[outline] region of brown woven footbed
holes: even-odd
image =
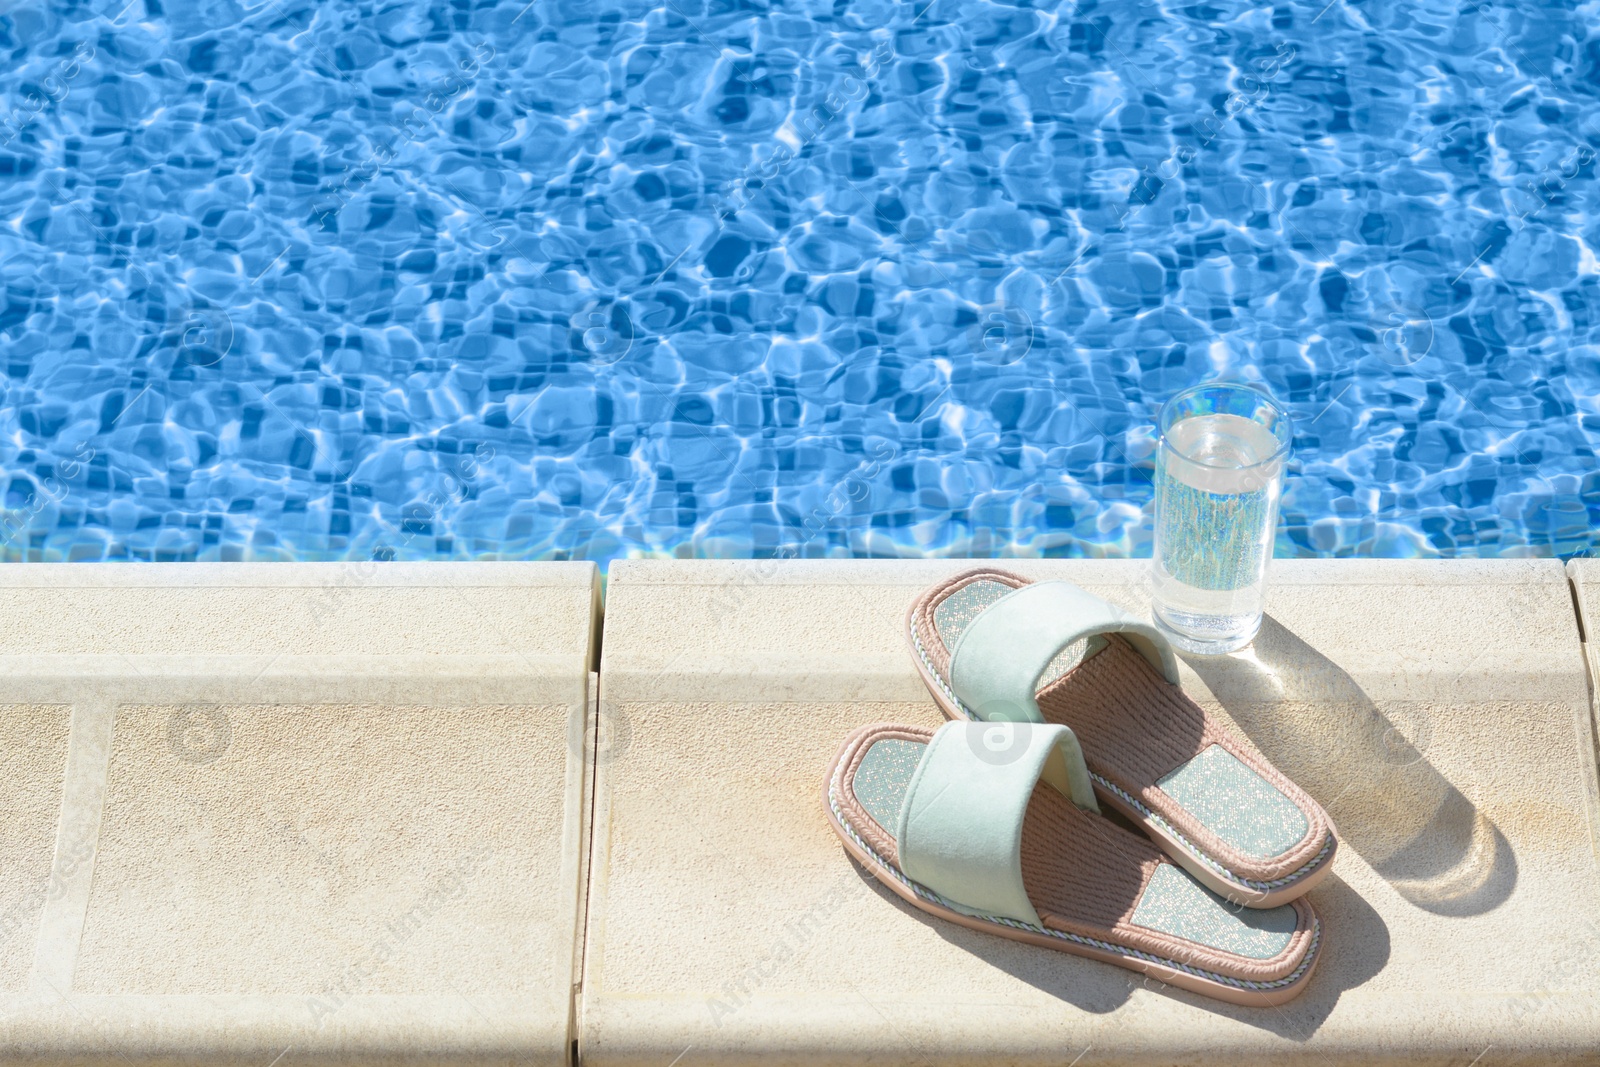
[[[1077,736],[1090,769],[1140,800],[1192,843],[1242,879],[1266,882],[1297,872],[1319,854],[1331,831],[1331,823],[1319,804],[1179,689],[1167,683],[1158,671],[1126,641],[1112,635],[1105,647],[1035,694],[1044,720],[1069,726]],[[1298,843],[1277,857],[1249,857],[1221,840],[1155,783],[1213,744],[1218,744],[1286,795],[1307,816],[1307,831]],[[934,622],[934,612],[946,598],[974,581],[994,581],[1016,589],[1028,580],[1000,569],[982,568],[962,573],[924,593],[912,610],[911,621],[934,669],[948,684],[951,656]]]
[[[1108,941],[1246,981],[1275,981],[1295,971],[1310,947],[1314,912],[1304,900],[1293,901],[1298,926],[1281,955],[1267,960],[1252,959],[1131,924],[1131,917],[1156,867],[1168,862],[1154,845],[1105,818],[1082,810],[1051,786],[1042,783],[1035,789],[1023,822],[1021,864],[1025,891],[1047,928]],[[880,740],[897,739],[928,743],[935,729],[876,723],[853,732],[843,745],[838,802],[845,819],[878,855],[898,869],[899,861],[892,828],[878,825],[854,794],[854,778],[868,749]]]

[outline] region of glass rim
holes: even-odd
[[[1192,465],[1214,470],[1250,471],[1278,461],[1286,455],[1292,444],[1293,424],[1291,415],[1277,400],[1264,390],[1246,383],[1214,381],[1190,386],[1169,397],[1161,406],[1157,414],[1158,443],[1160,448]],[[1166,423],[1169,411],[1180,402],[1208,390],[1224,390],[1251,394],[1271,409],[1286,431],[1281,437],[1274,428],[1274,436],[1279,442],[1277,449],[1269,456],[1245,466],[1214,464],[1191,458],[1176,449],[1169,441]]]

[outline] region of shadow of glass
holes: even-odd
[[[1397,704],[1382,712],[1346,672],[1269,616],[1251,647],[1226,657],[1184,657],[1239,726],[1276,766],[1322,804],[1333,819],[1342,842],[1356,851],[1409,902],[1440,915],[1465,916],[1485,913],[1506,900],[1516,883],[1518,866],[1512,849],[1498,828],[1424,758],[1435,711],[1426,701]]]

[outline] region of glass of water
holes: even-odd
[[[1250,643],[1260,626],[1267,565],[1272,555],[1284,469],[1291,449],[1290,415],[1266,393],[1241,384],[1211,383],[1187,389],[1163,404],[1159,417],[1153,574],[1153,613],[1156,624],[1176,648],[1201,655],[1231,652]]]

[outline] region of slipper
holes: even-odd
[[[1284,1003],[1305,989],[1319,957],[1320,921],[1304,899],[1269,910],[1239,908],[1208,891],[1145,839],[1096,812],[1093,788],[1072,731],[1059,725],[951,721],[937,729],[877,723],[850,734],[827,772],[826,799],[831,823],[850,854],[887,887],[921,911],[970,928],[1119,965],[1185,989],[1240,1005],[1265,1006]]]
[[[987,568],[965,572],[925,592],[907,612],[908,636],[919,671],[941,709],[952,719],[1049,722],[1070,726],[1081,742],[1097,795],[1153,838],[1171,857],[1214,892],[1233,902],[1259,908],[1275,907],[1308,892],[1330,872],[1337,847],[1336,829],[1320,805],[1181,691],[1174,652],[1156,629],[1068,582],[1032,582],[1008,572]]]

